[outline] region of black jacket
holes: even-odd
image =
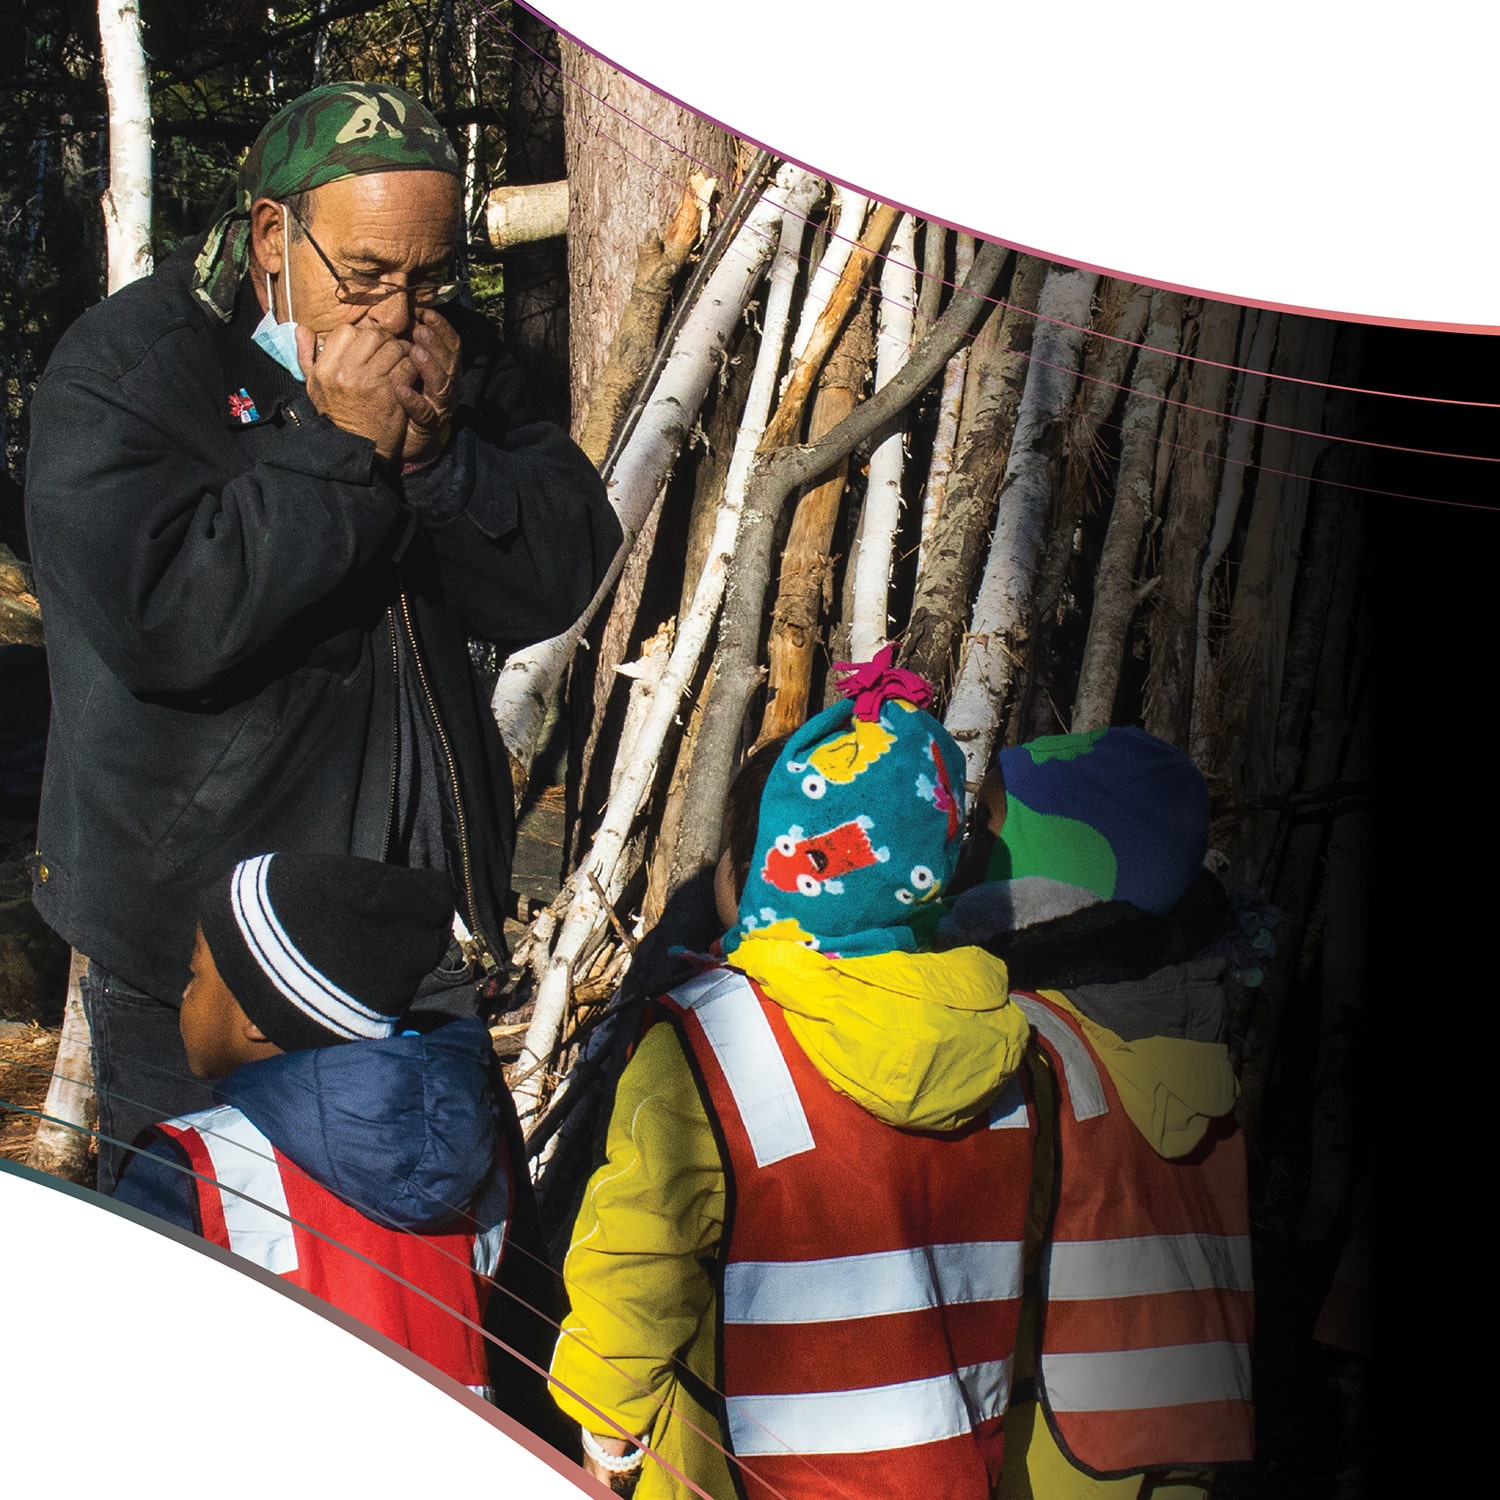
[[[512,649],[566,630],[591,597],[621,537],[597,473],[566,435],[551,424],[525,424],[523,380],[484,318],[454,308],[463,347],[463,400],[453,439],[440,462],[403,483],[368,442],[319,417],[304,391],[248,339],[260,310],[247,294],[233,322],[219,326],[189,295],[193,246],[82,316],[60,342],[35,394],[26,496],[29,534],[47,636],[53,703],[33,885],[39,911],[71,945],[141,989],[171,1000],[187,980],[196,894],[241,857],[280,849],[384,857],[396,794],[396,631],[410,631],[447,748],[463,828],[460,904],[498,955],[515,833],[508,760],[468,661],[468,634]]]

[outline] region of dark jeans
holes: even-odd
[[[212,1084],[191,1076],[178,1025],[178,1007],[144,993],[91,962],[80,988],[91,1033],[93,1065],[99,1112],[98,1190],[112,1193],[130,1146],[141,1130],[165,1119],[211,1106]]]

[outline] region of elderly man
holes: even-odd
[[[468,664],[467,634],[511,648],[563,631],[590,599],[621,537],[596,472],[560,429],[526,419],[523,381],[485,320],[457,304],[460,166],[441,127],[416,100],[385,86],[334,83],[303,96],[270,121],[242,166],[237,203],[199,242],[86,314],[62,339],[36,392],[27,494],[30,533],[48,637],[54,703],[33,884],[38,907],[56,931],[92,961],[85,989],[101,1103],[100,1189],[111,1189],[125,1143],[144,1125],[207,1103],[185,1067],[176,1014],[189,969],[195,896],[241,858],[268,851],[349,853],[449,871],[457,896],[454,949],[427,986],[436,1008],[473,1010],[474,982],[503,956],[501,925],[515,836],[507,758]]]

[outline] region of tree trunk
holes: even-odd
[[[1262,412],[1268,380],[1263,372],[1269,369],[1280,319],[1278,315],[1253,309],[1246,313],[1237,358],[1239,365],[1252,373],[1241,374],[1227,441],[1212,530],[1199,585],[1194,663],[1193,707],[1188,748],[1197,766],[1212,780],[1221,780],[1225,773],[1225,710],[1221,701],[1219,660],[1223,638],[1211,628],[1216,608],[1227,616],[1228,588],[1216,575],[1234,535],[1246,486],[1251,453],[1259,430],[1254,424]]]
[[[1230,731],[1238,750],[1237,801],[1243,810],[1234,867],[1240,878],[1263,881],[1278,823],[1277,814],[1263,804],[1278,791],[1275,764],[1278,720],[1300,551],[1306,526],[1310,476],[1327,439],[1296,436],[1288,427],[1317,433],[1324,395],[1320,386],[1277,381],[1268,399],[1257,483],[1231,609],[1232,662],[1221,675],[1231,707]],[[1334,326],[1322,321],[1284,318],[1274,370],[1319,383],[1328,377]]]
[[[612,795],[591,850],[573,881],[572,898],[542,983],[517,1069],[523,1078],[515,1090],[523,1124],[539,1115],[545,1081],[540,1069],[554,1051],[568,1002],[573,970],[603,921],[607,903],[616,900],[633,871],[622,859],[633,824],[657,770],[663,745],[681,699],[695,671],[718,607],[738,519],[736,462],[732,459],[726,497],[706,567],[690,607],[679,624],[676,643],[659,680],[651,685],[652,700],[632,749],[632,765]],[[693,355],[691,401],[675,396],[674,363],[681,364],[674,350],[626,453],[636,450],[635,436],[670,430],[673,458],[686,434],[684,421],[701,406],[711,369],[695,351],[707,344],[703,337],[688,341],[689,326],[712,321],[713,349],[720,353],[780,230],[784,213],[780,203],[809,204],[816,189],[815,179],[789,165],[778,176],[778,189],[758,204],[692,311],[679,339]],[[631,470],[623,454],[611,478],[611,488],[626,485]],[[769,379],[758,398],[769,402]],[[758,424],[748,412],[745,426],[753,430]],[[745,274],[753,263],[755,278]],[[659,437],[653,448],[667,446]]]
[[[152,172],[151,105],[137,0],[100,0],[98,7],[102,63],[108,101],[109,129],[109,185],[102,198],[108,250],[108,291],[112,293],[152,271],[151,216]]]
[[[582,433],[633,280],[640,225],[665,223],[676,209],[690,171],[696,167],[725,183],[732,177],[735,144],[720,128],[614,69],[564,36],[559,42],[563,85],[570,207],[568,246],[572,318],[570,354],[574,435]]]
[[[953,356],[944,372],[936,428],[923,497],[917,563],[919,575],[938,519],[942,512],[955,458],[970,349],[966,345]],[[972,266],[975,246],[973,236],[957,235],[955,242],[955,280],[961,283]],[[919,299],[917,334],[925,332],[931,320],[922,317]]]
[[[1245,1043],[1238,1117],[1252,1143],[1258,1132],[1277,1040],[1288,1000],[1298,984],[1308,920],[1319,886],[1327,825],[1322,817],[1292,819],[1284,807],[1278,813],[1291,824],[1271,894],[1284,917],[1275,957],[1257,994]],[[1304,793],[1325,795],[1345,765],[1349,718],[1349,656],[1361,567],[1360,550],[1351,529],[1344,525],[1350,502],[1338,490],[1320,490],[1314,529],[1324,550],[1319,559],[1320,570],[1338,579],[1331,591],[1321,590],[1309,609],[1322,605],[1324,622],[1318,663],[1316,728],[1302,762],[1298,785]]]
[[[517,353],[527,371],[535,416],[570,425],[568,267],[568,247],[564,238],[515,245],[503,255],[504,285],[503,317],[506,343]],[[552,66],[558,61],[558,35],[522,6],[511,7],[508,23],[515,35],[505,121],[504,180],[515,186],[554,182],[564,178],[566,163],[561,83]]]
[[[1094,273],[1056,266],[1049,270],[1038,305],[1039,323],[999,498],[996,529],[971,621],[967,644],[946,717],[947,727],[965,753],[968,781],[981,781],[994,747],[1000,711],[1014,679],[1033,616],[1032,588],[1046,521],[1047,506],[1058,469],[1066,410],[1076,385],[1082,346],[1097,277]]]
[[[778,253],[771,267],[760,348],[755,361],[751,385],[740,414],[734,454],[740,456],[741,471],[737,473],[733,454],[725,486],[743,488],[744,474],[769,407],[783,348],[806,219],[822,189],[818,180],[804,175],[786,200],[787,210],[781,221]],[[599,645],[591,727],[579,771],[580,785],[589,786],[599,737],[603,733],[607,707],[615,685],[615,670],[629,648],[657,532],[653,523],[649,536],[644,532],[620,580],[610,617]],[[618,382],[618,399],[608,391],[597,399],[588,424],[602,450],[610,446],[604,426],[606,406],[617,406],[621,415],[653,354],[644,323],[640,324],[632,358],[617,360],[613,352],[606,379],[629,363],[640,365],[627,385],[623,379]],[[686,194],[677,219],[676,242],[681,246],[680,263],[696,230],[692,196]],[[616,353],[636,317],[634,298],[617,334]]]
[[[774,419],[756,469],[740,524],[733,577],[726,594],[715,661],[715,687],[707,706],[688,785],[677,861],[682,870],[698,869],[716,859],[721,843],[721,816],[748,701],[757,677],[755,662],[777,518],[790,492],[827,472],[907,406],[933,380],[980,315],[1008,252],[998,245],[986,244],[977,257],[967,286],[956,295],[941,326],[929,332],[911,356],[905,369],[816,445],[789,446],[785,437],[773,448],[770,440],[778,425]]]
[[[850,650],[852,661],[868,661],[885,645],[889,630],[888,597],[894,545],[901,515],[906,433],[898,424],[880,440],[870,457],[862,523],[854,568]],[[914,221],[911,215],[903,215],[896,229],[882,273],[876,368],[876,389],[886,385],[906,363],[912,347],[916,294]]]
[[[607,598],[650,510],[672,470],[751,293],[774,246],[783,213],[783,195],[807,177],[800,169],[786,168],[775,190],[764,197],[726,250],[686,320],[638,422],[610,477],[609,493],[626,534],[622,546],[591,606],[567,633],[512,655],[497,680],[492,706],[506,744],[523,769],[530,766],[549,704],[578,642],[603,599]]]
[[[797,503],[782,559],[777,598],[773,606],[768,647],[769,672],[767,702],[757,740],[758,744],[790,732],[807,719],[820,616],[828,607],[835,565],[830,551],[847,478],[847,460],[835,466],[827,478],[807,491]],[[815,444],[854,410],[866,381],[873,350],[870,301],[865,297],[839,338],[821,374],[808,431],[808,442]]]
[[[90,1034],[82,1003],[81,980],[88,967],[88,959],[75,951],[72,957],[61,1039],[53,1070],[53,1077],[42,1111],[48,1118],[40,1123],[27,1158],[28,1166],[78,1184],[91,1184],[95,1173],[90,1151],[96,1117],[96,1105],[90,1046]]]
[[[994,309],[971,349],[953,477],[917,581],[902,653],[902,664],[926,678],[942,696],[949,681],[957,642],[961,641],[975,576],[989,536],[999,486],[1009,456],[1026,379],[1036,322],[1033,312],[1046,276],[1046,262],[1023,256],[1017,262],[1005,307]]]
[[[1176,356],[1181,347],[1184,300],[1181,294],[1159,290],[1152,299],[1152,311],[1146,334],[1147,347],[1138,354],[1122,421],[1121,449],[1113,503],[1096,574],[1094,596],[1070,727],[1074,734],[1104,727],[1111,723],[1128,631],[1138,604],[1137,562],[1145,529],[1154,516],[1154,501],[1165,398],[1176,371]]]
[[[1004,740],[1011,745],[1068,730],[1067,710],[1073,697],[1076,651],[1068,651],[1069,662],[1062,671],[1053,643],[1057,635],[1079,611],[1082,580],[1074,572],[1084,567],[1084,531],[1087,512],[1097,509],[1099,488],[1118,451],[1112,414],[1123,401],[1129,370],[1143,336],[1152,298],[1151,289],[1106,278],[1097,294],[1094,326],[1101,336],[1088,340],[1080,392],[1065,442],[1066,456],[1035,589],[1036,607],[1030,667],[1017,712],[1008,716]]]
[[[1233,361],[1242,310],[1226,303],[1203,303],[1194,353],[1197,357],[1184,399],[1195,409],[1180,412],[1177,454],[1170,483],[1161,553],[1160,583],[1153,597],[1144,724],[1149,733],[1184,748],[1189,742],[1195,648],[1196,603],[1223,462],[1226,405],[1232,373],[1225,367]]]

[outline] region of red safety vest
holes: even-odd
[[[954,1132],[903,1131],[883,1123],[828,1084],[788,1031],[781,1009],[732,969],[703,973],[663,1001],[686,1041],[725,1149],[728,1202],[719,1302],[721,1419],[740,1490],[751,1499],[988,1500],[998,1479],[1023,1276],[1023,1240],[1035,1128],[1034,1112],[1018,1076],[979,1119]]]
[[[379,1224],[351,1207],[294,1166],[238,1108],[220,1106],[159,1124],[158,1128],[183,1146],[195,1174],[202,1233],[209,1240],[281,1276],[398,1343],[463,1384],[490,1398],[484,1337],[479,1331],[488,1283],[498,1267],[505,1234],[505,1222],[483,1232],[411,1233]]]
[[[1160,1468],[1200,1468],[1249,1459],[1254,1451],[1250,1360],[1253,1311],[1245,1144],[1231,1117],[1216,1123],[1193,1154],[1173,1161],[1159,1156],[1125,1113],[1114,1084],[1073,1015],[1044,997],[1013,991],[1053,1067],[1058,1091],[1056,1207],[1043,1259],[1038,1395],[1060,1447],[1080,1467],[1101,1478]]]

